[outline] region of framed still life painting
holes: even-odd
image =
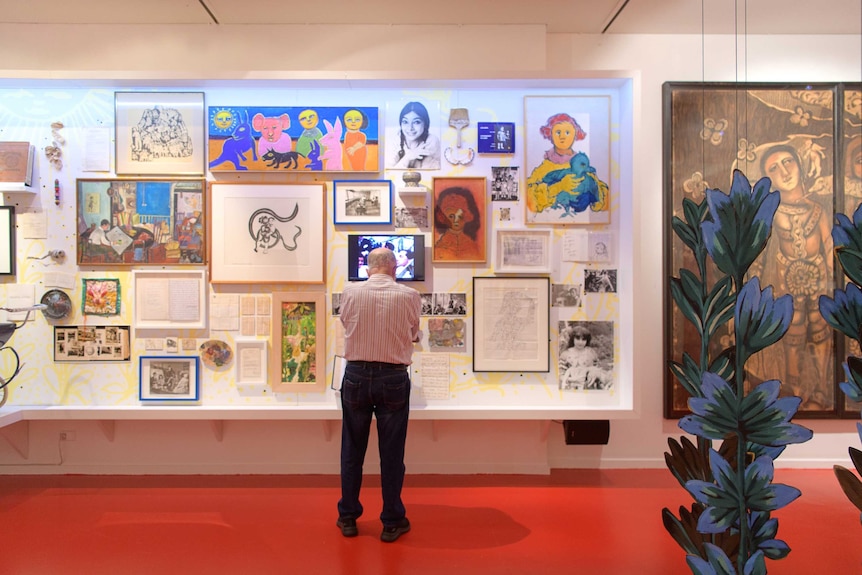
[[[203,176],[205,153],[204,124],[204,92],[115,92],[116,175],[140,175]]]
[[[609,224],[613,190],[609,187],[611,159],[610,124],[610,98],[606,96],[526,96],[524,100],[525,108],[525,126],[526,224]]]
[[[851,215],[862,199],[862,163],[857,170],[853,161],[862,161],[862,114],[858,86],[848,87],[838,84],[734,84],[668,83],[664,85],[664,179],[666,282],[684,272],[701,276],[695,255],[674,232],[673,219],[686,222],[695,206],[705,206],[705,189],[730,190],[733,169],[739,169],[752,184],[766,176],[771,180],[771,190],[781,194],[771,235],[763,252],[748,271],[760,278],[761,284],[773,286],[775,297],[789,294],[795,300],[791,325],[782,340],[756,354],[746,364],[746,380],[752,385],[771,379],[782,381],[782,394],[801,397],[799,417],[845,417],[851,413],[837,386],[844,376],[840,366],[846,356],[846,341],[827,325],[819,310],[819,296],[832,296],[836,280],[831,233],[835,212]],[[702,347],[697,331],[676,305],[668,291],[665,324],[665,364],[684,362],[685,355],[697,358],[705,348],[711,363],[733,344],[732,321],[725,325]],[[679,417],[687,413],[688,394],[668,369],[665,378],[665,417]],[[708,284],[715,270],[709,261],[705,273]],[[854,407],[851,417],[858,418],[858,407]]]
[[[325,197],[323,184],[303,184],[297,185],[218,183],[212,182],[209,199],[211,230],[220,230],[211,244],[210,263],[210,279],[211,283],[270,284],[288,283],[323,284],[326,270]]]
[[[269,382],[275,392],[301,392],[318,393],[325,390],[325,363],[316,352],[325,350],[325,327],[326,309],[325,294],[321,292],[275,292],[273,296],[272,319],[272,351],[269,355]]]
[[[482,177],[433,178],[433,207],[434,213],[433,236],[433,262],[486,262],[486,179]]]

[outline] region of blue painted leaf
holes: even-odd
[[[734,316],[734,307],[736,303],[736,294],[733,293],[733,281],[730,276],[726,276],[715,284],[703,303],[703,337],[706,339],[711,339],[718,329],[729,321]]]
[[[724,379],[713,373],[708,372],[703,374],[701,385],[701,391],[704,397],[693,397],[689,399],[688,404],[692,413],[682,418],[678,426],[688,433],[711,439],[723,439],[727,434],[738,430],[738,419],[735,412],[737,400],[734,390]]]
[[[862,324],[862,291],[855,283],[848,283],[844,289],[836,289],[832,298],[821,294],[819,298],[820,314],[832,328],[840,331],[850,338],[859,340],[859,329]]]
[[[738,295],[735,317],[735,336],[743,363],[753,354],[779,341],[784,335],[788,329],[793,312],[792,298],[789,293],[774,300],[772,286],[768,286],[761,291],[759,278],[755,277],[744,284]]]
[[[787,556],[791,549],[784,541],[776,539],[769,539],[758,544],[758,549],[763,552],[766,558],[774,560],[781,559]]]
[[[717,575],[715,570],[708,562],[697,555],[686,555],[686,561],[693,575]]]
[[[837,248],[835,252],[843,270],[845,275],[853,282],[857,284],[862,284],[862,251],[856,249],[846,248]]]
[[[699,366],[687,352],[684,352],[682,364],[675,362],[671,362],[670,367],[671,373],[675,376],[682,387],[692,396],[698,397],[702,396],[701,387],[701,381],[702,375]]]
[[[711,543],[705,543],[704,548],[706,552],[707,559],[709,563],[718,575],[735,575],[736,571],[733,563],[721,548]]]
[[[757,551],[749,557],[743,567],[743,575],[766,575],[767,572],[764,555],[761,551]]]

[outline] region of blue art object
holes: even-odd
[[[673,217],[673,231],[694,254],[698,273],[683,268],[671,281],[671,294],[682,315],[694,325],[702,341],[699,358],[684,354],[682,363],[673,362],[669,369],[690,395],[690,414],[680,420],[680,428],[696,437],[696,444],[687,439],[669,441],[671,452],[665,454],[668,468],[695,500],[689,509],[681,506],[678,517],[665,507],[662,512],[664,526],[686,552],[689,568],[697,575],[748,574],[766,573],[766,559],[782,559],[791,549],[777,537],[778,521],[769,515],[802,495],[792,486],[773,483],[774,461],[788,444],[803,443],[813,437],[811,430],[791,422],[801,403],[799,396],[780,397],[781,381],[764,381],[747,392],[745,364],[754,354],[782,340],[793,316],[793,302],[790,294],[775,298],[771,286],[762,287],[757,276],[746,279],[750,266],[766,247],[780,200],[779,192],[770,192],[771,181],[764,177],[752,187],[743,173],[736,170],[729,195],[717,189],[709,189],[700,205],[687,198],[683,202],[684,218]],[[710,354],[709,341],[732,320],[734,338],[719,354]],[[718,271],[707,274],[709,259]],[[719,449],[712,447],[715,440],[723,441]]]

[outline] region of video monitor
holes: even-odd
[[[396,276],[396,281],[425,281],[425,264],[424,235],[372,234],[348,235],[348,280],[353,281],[360,281],[368,279],[367,256],[374,248],[383,247],[391,249],[395,254],[397,263]]]

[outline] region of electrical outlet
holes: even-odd
[[[61,431],[60,434],[60,440],[63,441],[75,441],[76,439],[76,432],[74,431]]]

